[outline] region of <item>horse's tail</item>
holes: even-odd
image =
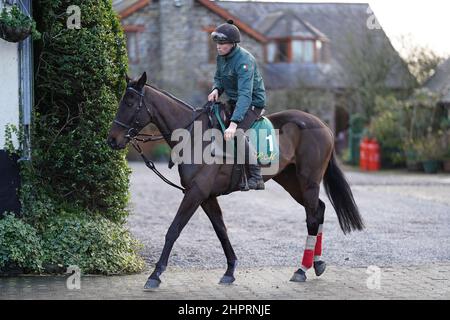
[[[333,152],[324,176],[324,181],[323,181],[326,193],[335,210],[336,211],[340,226],[345,235],[353,230],[361,230],[365,227],[361,217],[350,187],[337,163]]]

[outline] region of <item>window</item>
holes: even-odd
[[[292,42],[293,58],[293,62],[303,62],[304,49],[303,48],[303,42],[297,40]]]
[[[138,48],[137,33],[135,32],[126,32],[127,48],[129,62],[132,64],[135,64],[139,62]]]
[[[284,40],[283,41],[271,42],[267,45],[266,50],[267,48],[267,62],[269,63],[284,62],[288,62],[289,52],[289,42]]]
[[[267,63],[287,62],[302,63],[309,63],[324,62],[328,61],[328,52],[327,43],[317,39],[289,39],[285,40],[273,40],[266,45],[266,57]]]
[[[211,40],[211,39],[208,33],[208,62],[211,64],[216,63],[217,51],[217,47],[215,42]]]
[[[304,62],[314,62],[314,42],[312,41],[305,41],[303,42],[304,46]]]
[[[127,43],[127,48],[129,63],[131,64],[135,64],[139,63],[139,50],[140,52],[139,43],[139,33],[145,32],[147,30],[146,29],[145,25],[123,25],[123,30],[124,30]]]
[[[288,60],[288,41],[280,41],[278,44],[278,56],[277,58],[278,62],[287,62]]]
[[[322,42],[320,40],[316,40],[316,47],[319,51],[322,47]]]
[[[205,33],[205,38],[207,42],[206,49],[207,47],[207,51],[206,53],[209,65],[210,64],[215,64],[218,52],[217,54],[217,46],[215,42],[211,39],[211,34],[215,29],[216,27],[212,25],[210,25],[202,27],[202,31],[206,32]]]
[[[322,47],[322,41],[318,40],[316,40],[315,43],[316,52],[316,56],[318,61],[316,62],[324,62],[325,60],[323,56]]]
[[[273,42],[272,42],[267,45],[267,60],[270,64],[271,63],[275,62],[276,58],[277,50],[277,44]]]
[[[315,42],[311,40],[293,40],[292,42],[293,58],[293,62],[302,62],[309,63],[314,62],[314,50]]]

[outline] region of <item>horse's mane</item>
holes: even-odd
[[[145,84],[145,85],[154,89],[158,92],[163,94],[189,108],[193,110],[195,110],[197,109],[186,102],[174,96],[170,93],[157,87],[153,85],[147,84]]]

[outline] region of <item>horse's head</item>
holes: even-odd
[[[150,110],[145,103],[144,91],[147,78],[145,71],[138,80],[132,80],[126,75],[127,84],[127,88],[119,103],[119,107],[114,120],[107,139],[107,142],[112,149],[124,149],[129,141],[141,131],[151,120],[151,115]]]

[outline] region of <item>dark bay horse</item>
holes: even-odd
[[[313,266],[317,277],[325,271],[325,262],[321,260],[322,248],[322,228],[324,220],[325,204],[319,197],[320,184],[323,178],[325,190],[337,214],[340,226],[344,233],[354,230],[362,230],[364,226],[350,188],[336,161],[334,153],[334,138],[330,129],[315,116],[298,110],[288,110],[268,115],[275,128],[279,130],[279,169],[274,175],[264,175],[264,181],[272,179],[278,183],[300,204],[305,208],[308,235],[301,265],[290,280],[300,282],[306,281],[306,271]],[[181,184],[185,189],[184,196],[173,221],[167,232],[161,256],[145,285],[146,289],[158,287],[161,281],[160,276],[166,268],[171,250],[182,230],[199,207],[202,207],[210,220],[223,248],[227,261],[227,269],[219,283],[228,284],[235,280],[234,273],[237,263],[237,258],[229,240],[221,209],[216,198],[228,189],[233,164],[182,164],[178,165]],[[172,149],[177,142],[171,141],[170,136],[174,130],[188,127],[193,120],[200,121],[204,130],[208,129],[209,118],[207,114],[200,109],[195,109],[166,92],[146,84],[147,77],[145,72],[138,80],[130,80],[127,76],[127,88],[120,102],[119,108],[107,139],[108,144],[114,149],[123,149],[147,124],[152,123],[156,125]]]

